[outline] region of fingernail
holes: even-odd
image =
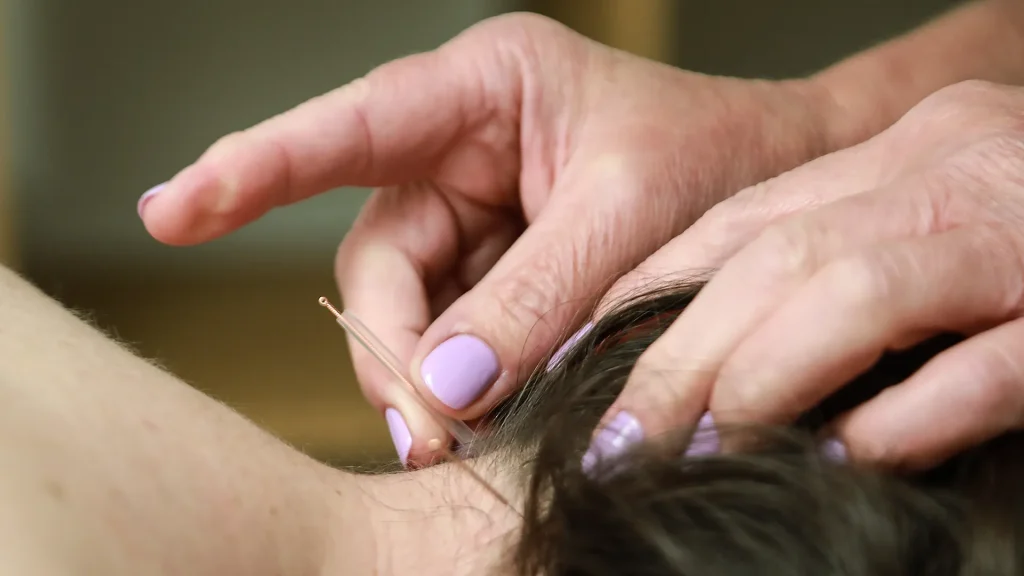
[[[709,412],[705,412],[699,421],[689,446],[685,454],[686,457],[697,457],[717,454],[720,449],[720,441],[714,424],[713,415]]]
[[[598,461],[610,459],[620,455],[630,447],[642,441],[644,437],[642,425],[635,417],[625,411],[621,411],[595,435],[589,447],[582,460],[582,465],[584,472],[590,473]]]
[[[405,467],[412,443],[412,438],[411,433],[404,419],[399,411],[393,408],[388,408],[385,412],[385,416],[390,433],[395,447],[401,462]]]
[[[845,444],[837,438],[830,438],[823,443],[821,447],[821,451],[824,457],[837,463],[843,463],[847,461],[847,450]]]
[[[546,372],[550,372],[554,366],[558,364],[571,348],[593,328],[593,322],[588,322],[567,340],[565,342],[554,354],[549,361],[546,368]]]
[[[160,192],[166,187],[166,183],[162,183],[146,191],[139,199],[137,203],[137,211],[141,219],[143,212],[145,206],[151,198]]]
[[[421,363],[421,376],[424,383],[441,402],[454,409],[463,409],[477,399],[494,381],[499,375],[500,367],[497,355],[487,344],[477,337],[466,334],[461,334],[448,339],[433,350]]]

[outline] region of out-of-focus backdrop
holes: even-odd
[[[947,0],[714,0],[289,0],[179,0],[171,3],[122,0],[1,0],[3,47],[0,93],[2,141],[0,160],[0,259],[18,268],[67,305],[90,312],[99,324],[209,394],[220,399],[313,456],[342,464],[394,458],[383,420],[367,406],[357,390],[342,332],[316,303],[318,295],[336,296],[332,274],[333,253],[368,193],[364,190],[337,190],[297,206],[280,209],[244,231],[202,247],[173,249],[158,244],[146,234],[136,214],[137,196],[192,161],[219,136],[246,127],[359,76],[385,61],[435,47],[477,21],[508,11],[528,10],[547,14],[600,41],[646,56],[702,72],[775,77],[809,73],[854,51],[909,28],[954,3]]]

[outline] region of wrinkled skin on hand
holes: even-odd
[[[706,410],[704,427],[736,422],[786,423],[871,366],[886,350],[906,347],[940,333],[953,332],[969,336],[905,381],[840,418],[833,428],[853,457],[879,465],[924,468],[972,445],[1022,426],[1024,416],[1024,89],[971,81],[946,88],[925,99],[888,130],[860,145],[829,155],[743,191],[719,205],[618,283],[601,306],[665,270],[722,267],[696,300],[642,358],[605,422],[624,411],[649,435],[696,424]]]
[[[376,189],[338,251],[336,270],[343,301],[410,366],[413,379],[434,408],[464,420],[477,419],[515,390],[522,376],[575,327],[609,285],[683,230],[720,199],[826,152],[830,98],[810,83],[753,81],[710,77],[682,71],[613,50],[538,16],[512,15],[484,21],[434,51],[389,62],[360,79],[250,129],[224,138],[139,206],[148,231],[160,241],[178,245],[201,243],[235,230],[269,211],[339,186],[370,186]],[[431,462],[427,441],[446,434],[361,348],[351,347],[363,393],[377,409],[397,408],[400,457],[410,462]],[[477,357],[455,354],[464,366],[423,365],[425,356],[456,334],[469,334]],[[477,379],[453,391],[458,379]]]

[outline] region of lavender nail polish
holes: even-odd
[[[597,432],[582,460],[583,472],[590,473],[598,461],[611,459],[622,454],[630,447],[642,441],[644,437],[642,425],[635,417],[625,411],[620,411],[610,422]]]
[[[836,463],[846,463],[848,456],[846,446],[842,441],[837,438],[830,438],[823,443],[821,447],[822,456]]]
[[[405,467],[412,443],[412,438],[411,433],[404,419],[398,410],[389,407],[385,412],[385,417],[392,439],[401,462]]]
[[[137,211],[141,219],[144,208],[150,199],[160,192],[166,187],[166,183],[162,183],[146,191],[139,199],[137,203]]]
[[[546,367],[546,372],[550,372],[554,366],[556,366],[574,345],[580,341],[593,327],[593,322],[588,322],[568,339],[563,344],[550,359]]]
[[[459,334],[447,340],[435,348],[421,363],[421,376],[424,383],[441,402],[454,409],[462,409],[474,402],[493,383],[500,373],[500,367],[497,355],[487,344],[477,337],[466,334]]]
[[[695,457],[713,455],[718,453],[720,449],[720,441],[715,427],[713,418],[711,412],[705,412],[699,421],[689,446],[685,454],[686,457]]]

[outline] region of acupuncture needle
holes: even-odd
[[[394,354],[350,311],[339,312],[324,296],[318,299],[320,305],[328,309],[335,317],[338,324],[364,348],[382,364],[395,378],[409,389],[425,410],[452,435],[461,446],[470,446],[475,436],[473,430],[465,423],[438,412],[423,397],[419,390],[412,383],[401,368],[402,364]]]

